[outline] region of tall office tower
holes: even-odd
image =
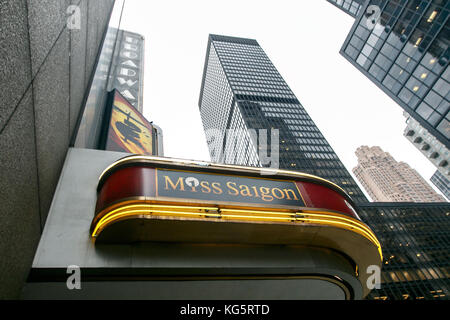
[[[271,145],[271,129],[278,129],[279,157],[279,168],[295,170],[316,175],[334,182],[344,188],[357,203],[367,202],[366,198],[308,114],[288,86],[256,40],[216,35],[209,35],[204,71],[199,102],[199,106],[212,161],[253,166],[265,166],[260,156],[256,140],[251,134],[251,130],[268,129],[268,144]],[[231,140],[231,134],[238,132]],[[211,132],[220,134],[211,135]]]
[[[437,170],[433,175],[430,180],[445,196],[449,201],[450,199],[450,180],[444,175],[439,171]]]
[[[384,257],[382,267],[380,288],[372,290],[366,299],[373,300],[388,300],[419,299],[430,300],[437,299],[448,300],[450,293],[450,271],[448,254],[450,249],[450,205],[446,203],[370,203],[359,206],[359,214],[362,219],[367,222],[374,231],[381,243]]]
[[[361,146],[355,152],[358,158],[358,165],[352,170],[372,199],[377,202],[445,202],[445,199],[434,191],[418,173],[407,164],[403,162],[397,162],[389,153],[385,152],[379,147],[373,147]]]
[[[448,148],[433,136],[414,119],[408,116],[408,114],[404,113],[405,116],[407,116],[407,126],[404,131],[404,136],[423,154],[424,154],[443,176],[450,178],[450,152]]]
[[[363,4],[365,0],[326,0],[329,2],[342,10],[346,13],[355,18],[359,14]]]
[[[396,102],[424,128],[445,146],[450,149],[450,82],[450,69],[448,65],[450,56],[449,43],[449,18],[450,2],[445,0],[422,1],[418,0],[401,1],[371,0],[366,2],[361,10],[365,13],[358,16],[340,51],[341,54]]]

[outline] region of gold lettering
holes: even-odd
[[[260,187],[261,196],[262,200],[267,201],[272,201],[273,199],[274,198],[270,195],[270,189],[265,187]]]
[[[241,193],[240,191],[241,196],[244,196],[251,197],[252,195],[248,186],[246,185],[240,185]]]
[[[285,192],[287,200],[291,200],[290,195],[289,197],[289,193],[290,191],[293,196],[294,200],[298,200],[298,198],[297,198],[294,190],[290,189],[283,189],[284,193]]]
[[[227,187],[233,191],[235,192],[231,193],[229,189],[228,194],[236,196],[239,194],[239,191],[235,188],[236,184],[235,182],[227,182]],[[235,186],[232,186],[233,185]]]
[[[284,193],[278,188],[273,188],[272,190],[272,194],[275,198],[280,199],[284,199]],[[277,195],[275,191],[278,191],[281,195],[279,196]]]
[[[168,176],[164,176],[165,178],[165,189],[168,190],[168,183],[170,184],[173,190],[175,190],[178,186],[179,183],[181,186],[180,190],[183,191],[184,191],[184,187],[183,178],[181,177],[179,177],[176,184],[174,186],[174,184]]]
[[[220,183],[216,182],[212,183],[212,185],[211,183],[213,190],[214,188],[213,193],[218,194],[222,194],[223,191],[222,190],[220,187]]]
[[[209,193],[211,192],[211,188],[209,186],[209,182],[207,181],[202,181],[200,184],[202,188],[201,191],[204,193]]]
[[[256,187],[254,185],[252,188],[255,194],[255,197],[258,198],[259,198],[259,195]]]

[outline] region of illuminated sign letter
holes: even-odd
[[[167,175],[163,178],[165,178],[166,185],[165,183],[165,189],[168,190],[168,184],[170,184],[173,190],[176,190],[178,186],[179,183],[181,185],[180,190],[184,191],[184,187],[183,178],[181,177],[179,177],[176,184],[174,184],[170,178]]]
[[[121,56],[132,59],[136,59],[138,56],[138,54],[134,52],[129,51],[125,51],[121,53]]]
[[[125,80],[124,78],[120,77],[117,78],[117,79],[120,84],[123,85],[125,84],[130,87],[134,86],[137,82],[137,80],[131,81],[133,80]]]
[[[132,77],[136,76],[136,71],[135,71],[131,69],[125,68],[121,68],[119,74],[120,72],[120,75],[130,76]]]
[[[131,45],[126,43],[124,44],[124,48],[128,50],[137,51],[138,49],[139,48],[135,45]]]
[[[292,189],[283,189],[283,190],[286,195],[287,200],[291,200],[290,195],[289,197],[289,192],[290,192],[294,199],[297,200],[298,200],[298,199],[295,193]]]

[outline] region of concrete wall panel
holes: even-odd
[[[44,61],[64,28],[66,27],[66,11],[69,5],[69,0],[28,0],[28,14],[30,41],[32,68],[32,73],[34,77]]]
[[[34,81],[34,100],[36,115],[36,134],[40,199],[42,200],[40,204],[42,225],[44,224],[47,214],[65,157],[69,143],[69,32],[65,30],[55,45]]]
[[[31,81],[31,72],[27,22],[27,10],[25,0],[13,1],[0,0],[0,70],[1,76],[0,105],[0,132],[22,98]]]
[[[74,130],[83,101],[86,85],[85,67],[86,59],[87,23],[87,0],[83,0],[81,1],[77,1],[80,9],[80,29],[74,29],[70,30],[70,110],[70,123],[69,138],[71,138]]]
[[[0,298],[17,298],[30,267],[44,222],[51,203],[68,148],[69,144],[90,78],[94,71],[94,64],[110,12],[104,8],[112,5],[112,0],[0,0],[0,151],[0,247]],[[68,6],[72,4],[80,6],[81,28],[69,30],[67,26]]]
[[[13,116],[0,136],[0,237],[0,299],[9,298],[19,298],[20,288],[28,273],[37,244],[40,237],[40,229],[38,187],[37,181],[33,107],[32,100],[32,92],[31,87],[26,93]]]

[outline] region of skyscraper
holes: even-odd
[[[329,2],[339,8],[346,13],[355,18],[360,12],[361,8],[364,3],[365,0],[326,0]]]
[[[405,112],[405,116],[407,116],[407,126],[404,131],[404,136],[423,154],[427,157],[430,161],[444,177],[450,178],[450,152],[448,148],[433,136],[414,119],[410,117]]]
[[[74,153],[83,152],[83,148],[98,149],[100,139],[109,132],[102,132],[103,124],[110,124],[112,119],[125,134],[108,135],[120,142],[128,139],[128,145],[141,143],[138,138],[146,134],[146,141],[151,141],[154,154],[162,155],[162,131],[157,127],[145,122],[152,131],[152,135],[143,130],[143,125],[136,124],[136,116],[142,109],[143,57],[143,39],[140,35],[119,29],[125,0],[75,1],[8,1],[1,1],[0,17],[1,23],[0,49],[2,60],[0,64],[2,95],[0,102],[0,190],[0,232],[2,239],[0,246],[0,299],[12,299],[20,297],[44,229],[48,224],[48,217],[56,197],[59,183],[66,172],[64,168],[65,163]],[[128,110],[127,114],[120,117],[106,119],[105,109],[112,109],[113,101],[107,101],[108,93],[117,91],[126,97],[121,100],[120,110],[115,104],[116,112]],[[134,152],[123,147],[121,152]]]
[[[450,2],[442,0],[424,1],[417,0],[401,1],[371,0],[364,3],[362,10],[365,13],[358,16],[340,51],[341,54],[396,102],[413,118],[417,120],[427,131],[448,148],[450,147],[450,82],[450,70],[448,66],[450,57],[449,42],[449,23]]]
[[[383,251],[384,257],[382,267],[380,288],[372,290],[367,299],[374,300],[448,300],[450,292],[450,272],[448,254],[450,247],[450,205],[446,203],[386,203],[379,202],[359,205],[359,213],[362,219],[367,222],[379,238]]]
[[[448,200],[450,200],[450,183],[449,179],[444,176],[441,172],[437,170],[430,179],[433,184],[445,195]]]
[[[276,165],[283,169],[295,170],[316,175],[329,180],[341,186],[357,202],[367,202],[366,198],[327,141],[265,53],[256,40],[216,35],[209,35],[199,103],[199,108],[207,138],[212,161],[253,166],[266,166],[259,151],[264,148],[264,140],[256,139],[252,134],[252,130],[267,129],[268,144],[279,143],[279,153]],[[270,135],[272,129],[278,130],[278,135]]]
[[[373,147],[361,146],[355,151],[358,158],[358,164],[353,170],[354,174],[364,187],[374,201],[381,202],[445,202],[445,199],[434,191],[418,173],[407,164],[403,162],[397,162],[388,152],[384,152],[380,147]]]

